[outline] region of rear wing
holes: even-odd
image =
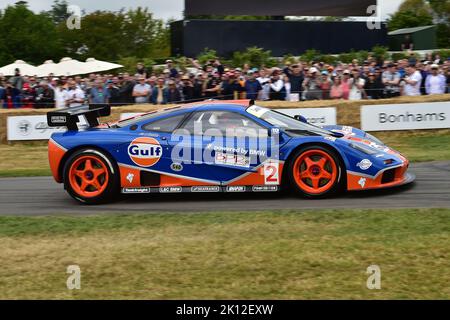
[[[90,105],[61,109],[47,113],[47,122],[49,127],[67,127],[68,130],[73,131],[78,131],[78,124],[80,121],[79,117],[84,116],[89,127],[95,127],[99,125],[99,121],[98,118],[103,117],[109,116],[111,113],[111,109],[110,105],[104,104],[92,104]]]

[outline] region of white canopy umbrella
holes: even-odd
[[[13,63],[8,65],[1,68],[0,69],[0,74],[4,75],[5,76],[14,76],[15,74],[15,69],[19,69],[21,74],[22,75],[33,76],[37,75],[37,68],[21,60],[18,60]]]
[[[108,62],[97,60],[94,58],[89,58],[86,60],[86,64],[91,70],[91,72],[101,72],[120,68],[124,67],[122,65]]]
[[[55,70],[55,76],[69,76],[85,74],[92,72],[85,63],[79,61],[71,58],[64,58],[56,65]]]
[[[38,73],[37,71],[37,76],[42,77],[43,77],[47,76],[51,74],[55,74],[57,71],[57,64],[54,63],[53,60],[47,60],[41,65],[37,67]]]

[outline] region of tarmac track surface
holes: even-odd
[[[79,215],[89,215],[101,213],[134,213],[191,212],[232,211],[255,211],[293,209],[354,209],[377,208],[450,208],[450,161],[413,164],[410,170],[417,175],[416,182],[411,185],[390,190],[355,192],[328,199],[314,200],[299,198],[289,193],[259,194],[193,194],[163,195],[155,194],[144,196],[124,196],[122,200],[111,204],[96,206],[89,206],[81,205],[67,195],[62,186],[58,184],[50,177],[26,178],[12,178],[0,179],[0,215],[20,215],[31,216],[72,214]]]

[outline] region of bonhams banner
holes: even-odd
[[[437,102],[433,103],[394,104],[386,105],[361,106],[361,125],[363,130],[368,131],[385,131],[406,130],[429,129],[437,129],[450,128],[450,102]]]

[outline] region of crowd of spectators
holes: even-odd
[[[340,63],[333,65],[320,62],[302,62],[287,64],[281,68],[254,68],[248,65],[234,68],[224,65],[217,59],[211,60],[201,66],[197,60],[190,59],[191,66],[183,72],[171,60],[167,60],[161,72],[151,66],[147,67],[139,62],[134,73],[104,74],[91,74],[89,76],[59,77],[50,76],[42,78],[21,75],[20,70],[16,70],[15,76],[7,78],[0,75],[0,104],[5,108],[55,108],[76,107],[87,103],[98,104],[108,103],[113,106],[139,104],[163,104],[200,101],[206,99],[240,99],[301,101],[326,99],[345,100],[377,99],[401,96],[413,96],[449,93],[450,74],[449,76],[450,58],[444,59],[438,56],[428,55],[421,60],[412,55],[409,59],[378,62],[372,57],[360,64],[356,59],[351,63]]]

